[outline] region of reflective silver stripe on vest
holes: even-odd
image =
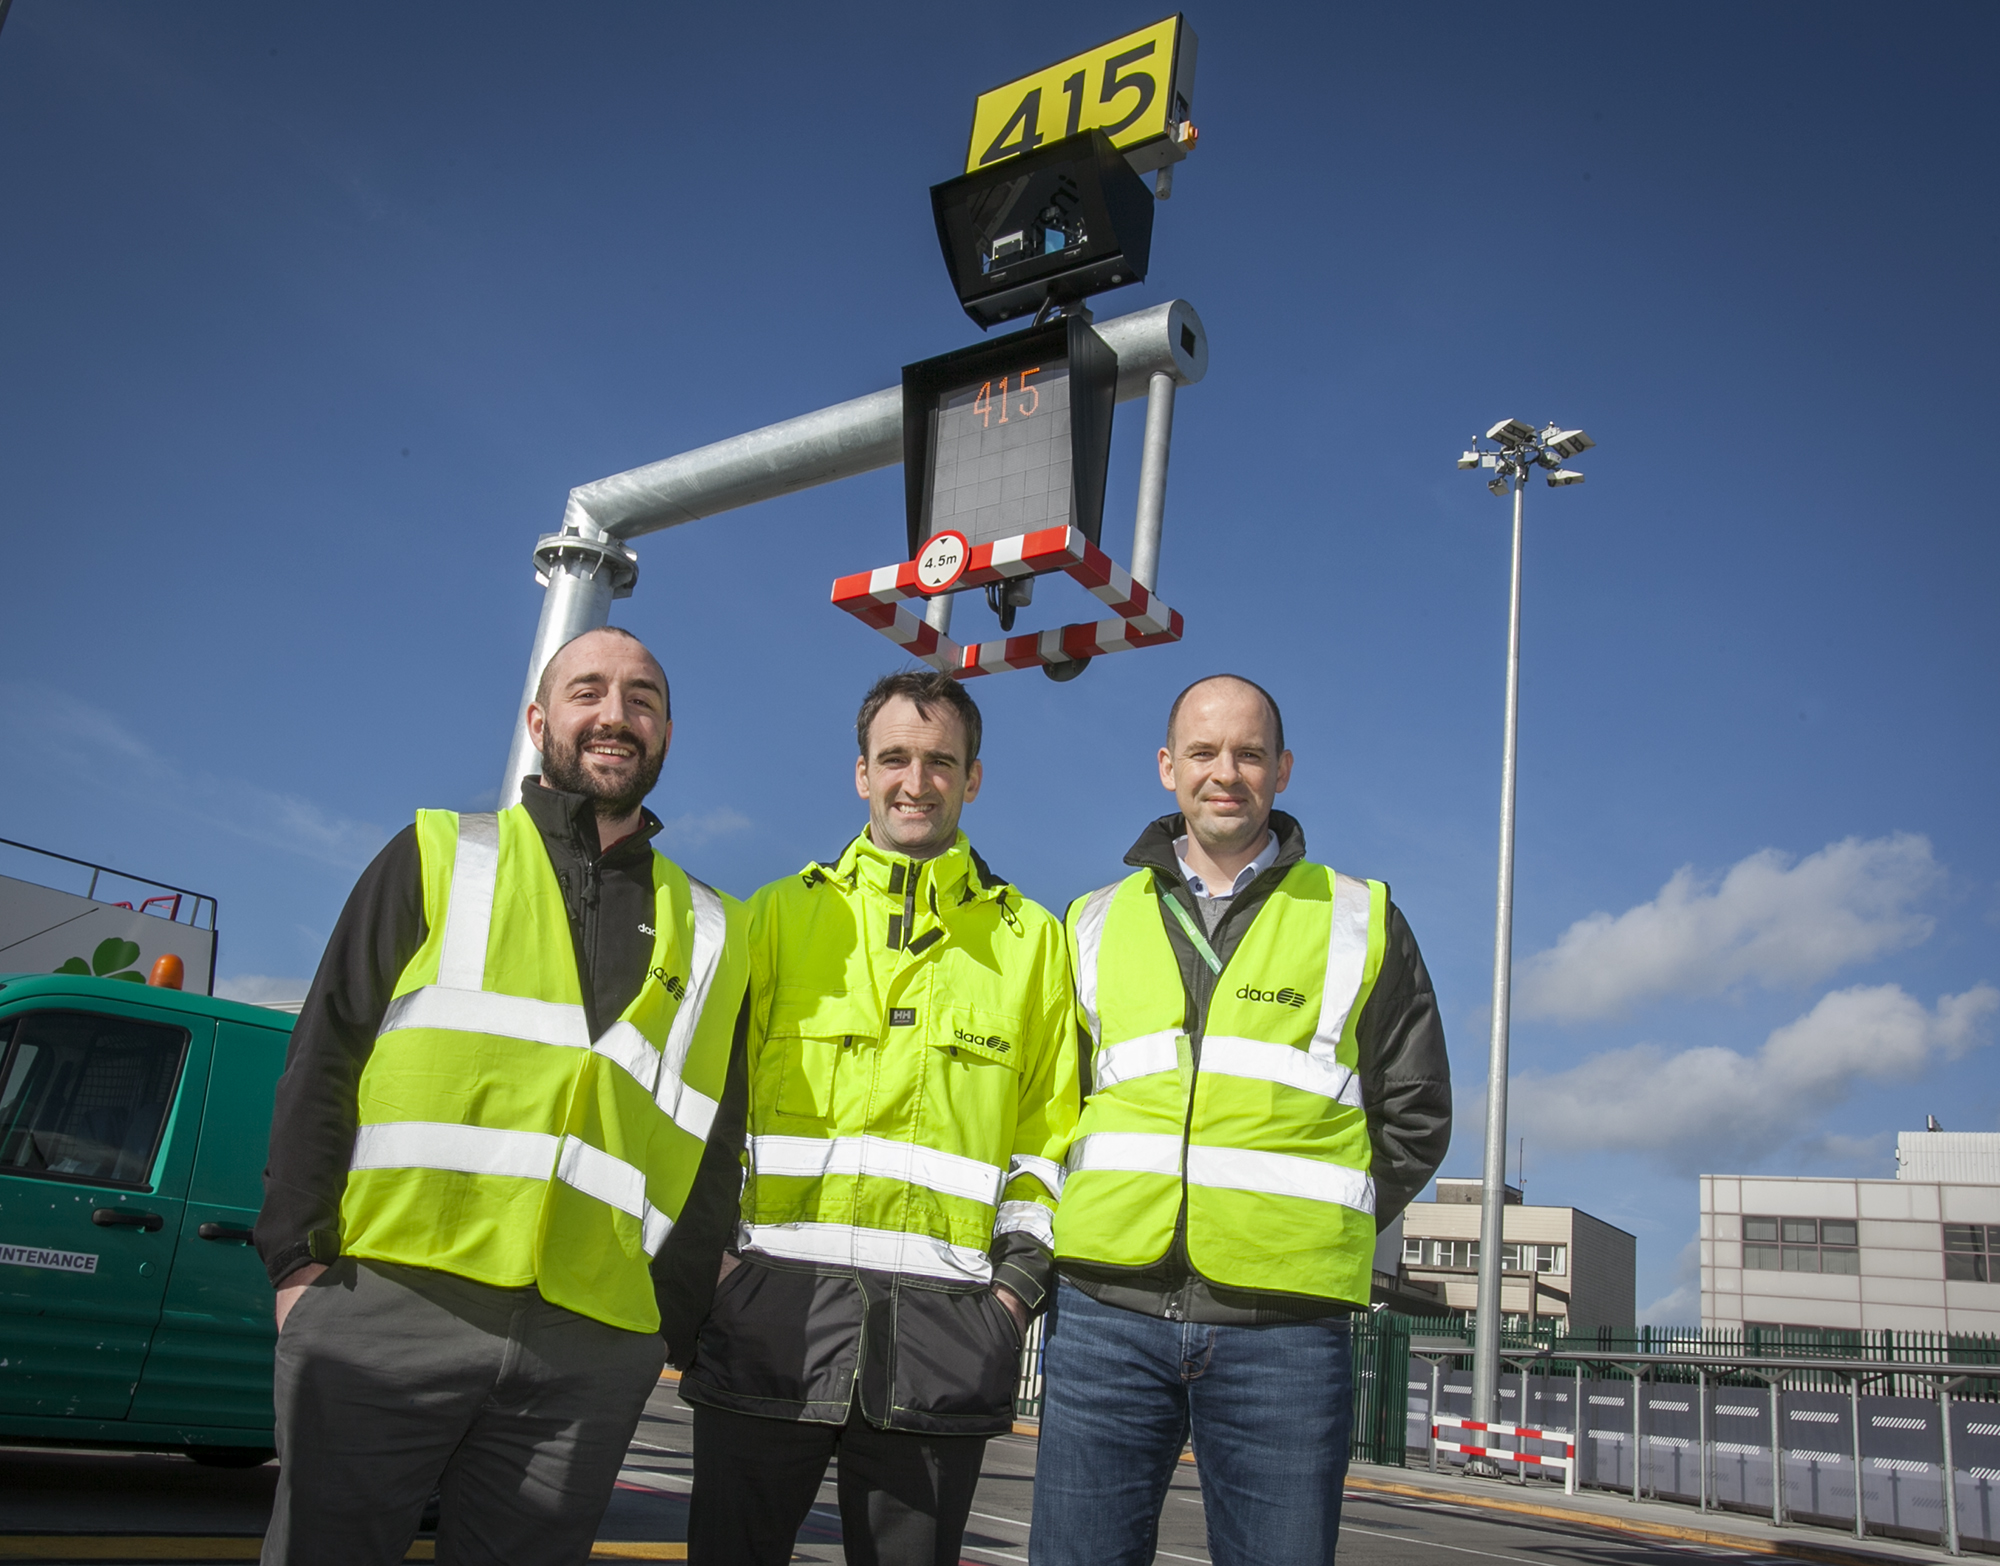
[[[481,1176],[520,1178],[546,1183],[552,1176],[575,1189],[640,1220],[647,1255],[655,1253],[672,1227],[671,1220],[645,1199],[645,1175],[635,1167],[574,1137],[437,1122],[384,1122],[358,1129],[350,1168],[358,1170],[423,1168]]]
[[[1223,1035],[1206,1037],[1202,1042],[1199,1065],[1201,1072],[1274,1082],[1325,1097],[1355,1108],[1362,1107],[1359,1080],[1351,1069],[1319,1053],[1316,1040],[1311,1052],[1296,1047]]]
[[[1335,872],[1331,927],[1319,1022],[1309,1049],[1312,1056],[1332,1070],[1347,1071],[1338,1063],[1337,1050],[1349,1016],[1362,985],[1368,950],[1371,898],[1368,883]],[[1354,1095],[1328,1094],[1358,1108],[1362,1107],[1359,1083],[1350,1071],[1346,1073]]]
[[[1069,1149],[1066,1161],[1072,1175],[1084,1171],[1116,1171],[1159,1174],[1178,1179],[1181,1173],[1181,1136],[1160,1133],[1113,1132],[1094,1132],[1081,1137]]]
[[[1372,1215],[1376,1203],[1373,1178],[1364,1171],[1321,1160],[1271,1152],[1191,1144],[1188,1150],[1188,1183],[1194,1185],[1308,1199],[1349,1208]]]
[[[455,989],[432,984],[398,997],[387,1008],[380,1031],[381,1036],[400,1029],[428,1028],[493,1035],[570,1048],[591,1048],[585,1015],[581,1005],[557,1003],[487,991]]]
[[[1190,1185],[1295,1197],[1335,1204],[1372,1214],[1374,1210],[1374,1182],[1368,1173],[1325,1161],[1285,1154],[1195,1144],[1187,1147],[1187,1180]],[[1072,1174],[1087,1170],[1147,1173],[1176,1178],[1180,1175],[1181,1142],[1177,1136],[1159,1133],[1090,1133],[1071,1147],[1069,1162]]]
[[[992,1267],[986,1251],[952,1244],[923,1235],[829,1223],[800,1223],[766,1225],[738,1224],[739,1248],[779,1258],[984,1284],[991,1281]]]
[[[1007,1174],[1008,1181],[1021,1174],[1031,1175],[1040,1180],[1047,1190],[1053,1195],[1059,1196],[1064,1178],[1064,1171],[1061,1165],[1049,1159],[1034,1155],[1017,1153],[1012,1156]]]
[[[1102,1039],[1098,1009],[1098,967],[1104,923],[1111,903],[1122,883],[1115,883],[1088,894],[1077,920],[1078,969],[1076,983],[1079,1003],[1086,1015],[1094,1044]]]
[[[867,1135],[829,1138],[766,1135],[751,1137],[752,1170],[756,1175],[813,1178],[843,1175],[888,1178],[991,1205],[997,1201],[1005,1172],[983,1161],[906,1142]]]
[[[641,1220],[643,1246],[649,1256],[655,1253],[673,1226],[670,1218],[647,1201],[645,1176],[638,1168],[573,1136],[565,1136],[556,1171],[557,1178],[574,1189]]]
[[[402,1168],[428,1168],[462,1173],[523,1178],[544,1182],[550,1178],[561,1150],[561,1138],[547,1133],[499,1130],[453,1123],[417,1122],[384,1122],[358,1128],[350,1167],[355,1170]]]
[[[443,988],[476,991],[483,989],[498,865],[498,818],[491,812],[459,815],[456,848],[436,983]]]
[[[1123,1041],[1099,1051],[1094,1062],[1096,1091],[1102,1091],[1122,1082],[1148,1075],[1175,1071],[1178,1059],[1177,1041],[1180,1036],[1178,1030],[1167,1030]]]
[[[716,1101],[683,1083],[682,1076],[696,1028],[705,1007],[720,964],[726,938],[726,912],[720,896],[703,883],[687,875],[694,926],[686,991],[661,1051],[656,1103],[679,1125],[705,1141],[718,1107]]]
[[[1054,1247],[1053,1216],[1048,1208],[1033,1201],[1010,1201],[1000,1204],[993,1231],[996,1239],[1003,1234],[1015,1232],[1027,1233],[1051,1249]]]

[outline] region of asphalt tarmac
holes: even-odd
[[[254,1560],[276,1480],[276,1465],[241,1471],[208,1470],[177,1456],[0,1448],[0,1560],[112,1563]],[[1699,1560],[1770,1564],[1771,1556],[1642,1538],[1530,1518],[1512,1518],[1443,1504],[1349,1492],[1338,1555],[1355,1566],[1475,1566],[1485,1561],[1549,1566],[1690,1566]],[[683,1559],[690,1470],[690,1415],[669,1382],[651,1398],[599,1534],[598,1559]],[[1032,1437],[1010,1436],[992,1440],[961,1559],[970,1566],[1025,1561],[1036,1447]],[[1156,1559],[1162,1562],[1208,1562],[1201,1492],[1194,1465],[1184,1463],[1165,1504]],[[829,1481],[798,1540],[795,1562],[845,1563],[833,1485]],[[420,1539],[410,1558],[429,1559],[428,1539]]]

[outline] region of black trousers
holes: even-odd
[[[838,1456],[837,1488],[845,1558],[853,1566],[955,1566],[978,1480],[985,1436],[947,1436],[879,1429],[856,1416],[842,1426],[778,1420],[696,1405],[694,1412],[694,1469],[689,1528],[689,1566],[781,1566],[792,1558],[794,1542],[815,1501],[830,1459]]]
[[[617,1329],[547,1302],[533,1288],[501,1289],[434,1271],[342,1258],[303,1293],[279,1337],[275,1357],[276,1444],[281,1461],[274,1511],[261,1556],[264,1566],[394,1566],[402,1561],[434,1485],[444,1497],[435,1558],[452,1566],[576,1566],[586,1560],[646,1399],[656,1388],[666,1348],[659,1335]]]

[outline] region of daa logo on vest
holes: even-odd
[[[1247,984],[1235,992],[1237,999],[1273,1003],[1295,1008],[1302,1006],[1307,998],[1305,994],[1287,987],[1275,991],[1259,989]]]

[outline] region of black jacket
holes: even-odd
[[[1445,1157],[1450,1138],[1452,1106],[1446,1045],[1431,984],[1416,942],[1399,908],[1389,903],[1385,951],[1377,981],[1356,1023],[1360,1077],[1371,1142],[1377,1228],[1386,1227],[1425,1186]],[[1224,1288],[1199,1276],[1186,1254],[1184,1203],[1173,1243],[1161,1260],[1138,1269],[1059,1261],[1061,1274],[1100,1301],[1167,1319],[1246,1325],[1345,1313],[1367,1301],[1344,1302]],[[1305,858],[1305,836],[1297,820],[1275,810],[1269,821],[1280,842],[1276,860],[1231,901],[1208,938],[1216,955],[1226,964],[1268,898],[1290,867]],[[1184,882],[1174,844],[1187,832],[1183,816],[1174,814],[1152,822],[1125,857],[1126,864],[1153,872],[1159,895],[1174,897],[1201,925],[1194,896]],[[1197,1065],[1215,978],[1176,920],[1162,907],[1161,920],[1179,965],[1185,1000],[1185,1025]],[[1081,1038],[1084,1084],[1094,1080],[1087,1032]]]
[[[413,825],[394,837],[357,881],[329,942],[289,1044],[286,1068],[277,1086],[257,1245],[274,1285],[303,1264],[339,1256],[339,1212],[357,1128],[358,1086],[396,982],[426,937],[419,847]],[[588,1027],[593,1038],[623,1013],[645,980],[653,942],[644,931],[654,913],[651,842],[661,823],[646,810],[639,831],[600,853],[592,801],[546,787],[533,776],[524,782],[522,802],[539,830],[566,900]],[[695,1333],[709,1306],[722,1249],[734,1236],[746,1099],[745,1010],[739,1014],[724,1095],[683,1214],[653,1262],[652,1273],[670,1353],[677,1361],[691,1354]]]

